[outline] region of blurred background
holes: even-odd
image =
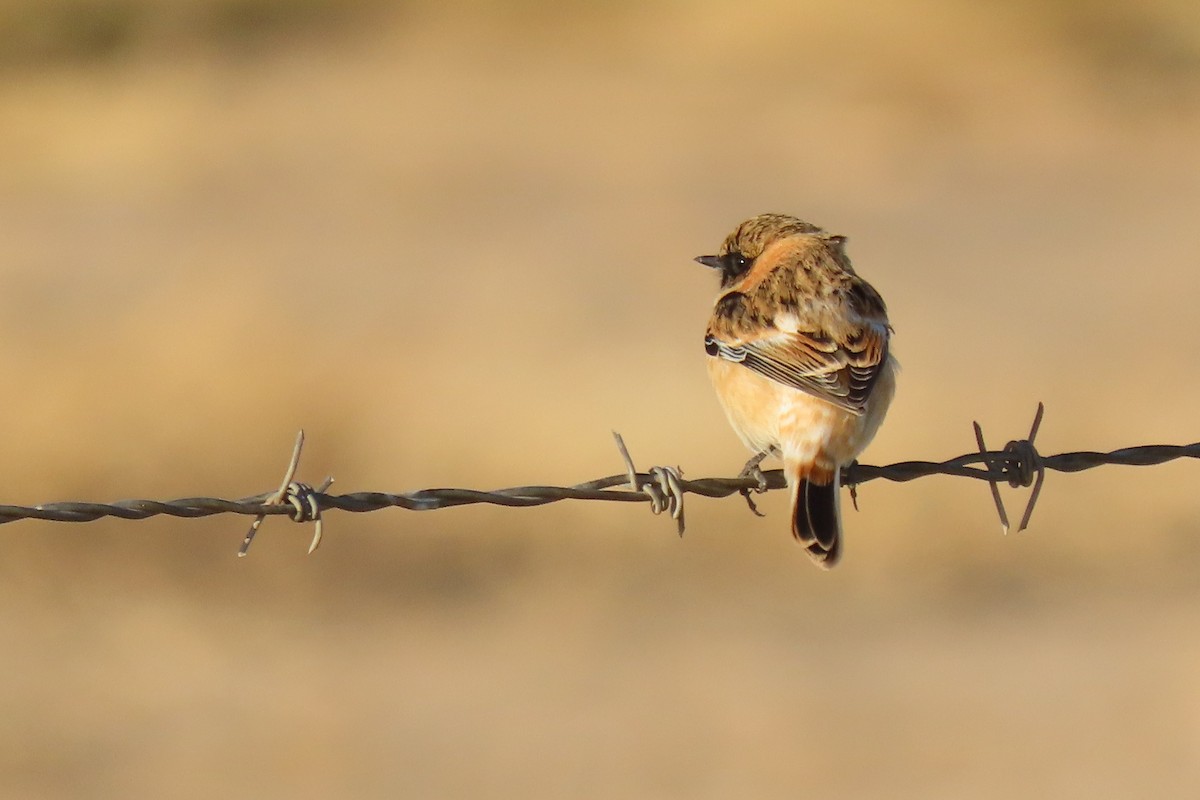
[[[993,447],[1025,435],[1039,399],[1048,407],[1038,444],[1044,453],[1199,440],[1196,297],[1200,289],[1200,5],[1181,1],[646,2],[215,0],[0,0],[0,374],[4,374],[0,503],[249,495],[277,485],[298,427],[310,436],[299,477],[345,491],[572,483],[622,471],[609,431],[620,430],[639,465],[680,464],[689,477],[734,474],[746,458],[707,385],[701,337],[716,285],[693,261],[755,212],[788,211],[849,237],[853,262],[889,301],[903,373],[890,417],[863,461],[940,460],[974,449],[971,420],[980,420]],[[1200,465],[1178,463],[1049,476],[1030,530],[1002,538],[985,485],[948,478],[863,486],[840,568],[820,574],[788,536],[783,492],[761,497],[762,520],[734,500],[689,499],[686,537],[642,506],[589,503],[327,516],[323,549],[305,558],[311,528],[268,519],[248,559],[235,558],[247,519],[7,524],[0,532],[0,795],[12,797],[830,797],[1195,796],[1200,779]],[[1015,516],[1027,494],[1003,488]]]

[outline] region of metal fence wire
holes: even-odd
[[[433,488],[401,493],[367,492],[328,494],[332,477],[315,487],[294,480],[305,436],[299,432],[285,476],[277,490],[235,500],[207,497],[188,497],[171,500],[131,499],[108,503],[66,501],[32,506],[0,505],[0,524],[29,519],[63,522],[87,522],[110,516],[134,521],[161,515],[190,518],[229,513],[255,517],[238,553],[244,557],[262,521],[270,515],[285,515],[294,521],[315,523],[310,553],[320,544],[323,532],[323,513],[332,509],[360,513],[395,507],[421,512],[475,503],[527,508],[567,500],[592,500],[649,503],[654,514],[667,513],[676,521],[679,534],[684,532],[684,497],[689,493],[717,499],[740,493],[757,514],[751,494],[787,488],[782,470],[768,470],[757,475],[687,480],[679,467],[652,467],[643,473],[637,470],[620,435],[613,433],[627,471],[570,486],[520,486],[487,491],[459,488]],[[1131,446],[1109,452],[1079,451],[1043,456],[1034,445],[1045,407],[1039,403],[1028,438],[1011,441],[1001,450],[988,450],[979,423],[973,423],[978,450],[944,461],[907,461],[880,466],[853,463],[843,469],[843,479],[854,499],[857,486],[877,479],[905,482],[932,475],[963,477],[987,482],[1004,532],[1009,532],[1009,519],[997,486],[1003,482],[1013,487],[1033,487],[1017,529],[1026,529],[1042,487],[1046,471],[1078,472],[1109,464],[1148,466],[1183,458],[1200,458],[1200,444]]]

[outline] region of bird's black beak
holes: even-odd
[[[707,267],[715,269],[721,269],[723,266],[723,261],[719,256],[713,255],[703,255],[695,258],[695,261]]]

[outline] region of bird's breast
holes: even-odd
[[[891,397],[894,385],[891,364],[885,365],[885,372],[870,399],[864,414],[855,414],[810,394],[767,378],[742,365],[717,358],[708,358],[708,371],[718,397],[734,430],[752,452],[760,452],[775,447],[780,450],[785,461],[810,465],[818,472],[830,471],[853,460],[867,445],[877,429]]]

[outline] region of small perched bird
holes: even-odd
[[[896,364],[889,351],[890,327],[884,302],[876,290],[856,274],[844,250],[846,239],[789,215],[763,214],[741,223],[725,240],[717,254],[697,257],[696,261],[720,272],[720,289],[705,336],[709,375],[733,428],[755,455],[743,474],[756,474],[759,462],[769,454],[781,456],[792,499],[792,533],[821,568],[830,569],[840,559],[842,537],[839,494],[841,468],[854,460],[873,438],[894,395]]]

